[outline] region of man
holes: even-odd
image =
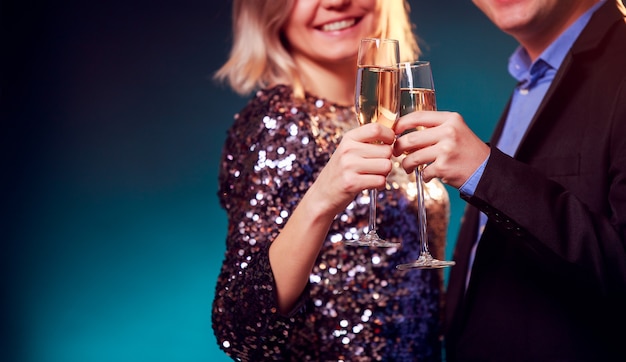
[[[397,134],[421,124],[431,128],[399,137],[395,145],[394,154],[412,151],[404,160],[403,166],[408,172],[420,164],[428,163],[424,171],[425,181],[435,177],[458,189],[468,204],[455,250],[456,265],[451,269],[446,306],[446,350],[448,361],[626,361],[626,11],[621,0],[473,0],[496,26],[516,39],[520,45],[510,59],[509,70],[519,82],[488,145],[471,132],[459,114],[451,112],[416,112],[402,117],[396,129]]]

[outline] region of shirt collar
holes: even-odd
[[[553,69],[558,69],[562,63],[567,53],[588,22],[592,15],[606,0],[601,0],[595,4],[582,15],[551,44],[544,51],[532,64],[525,49],[520,44],[509,59],[508,68],[510,75],[520,82],[528,81],[535,72],[534,70],[544,68],[546,64]]]

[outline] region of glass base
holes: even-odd
[[[396,267],[398,270],[419,269],[435,269],[453,266],[456,264],[454,261],[443,261],[433,258],[430,254],[426,254],[422,253],[418,259],[413,262],[404,264],[397,265]]]
[[[370,231],[357,240],[344,240],[344,244],[354,246],[360,246],[381,247],[400,247],[402,243],[398,242],[391,242],[380,238],[375,231]]]

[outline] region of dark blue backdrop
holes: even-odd
[[[210,325],[210,308],[224,247],[226,220],[216,198],[218,161],[227,126],[246,100],[211,82],[211,75],[227,57],[230,31],[230,1],[74,1],[56,2],[12,0],[2,2],[3,65],[2,70],[2,189],[4,195],[1,258],[3,280],[2,353],[11,362],[189,362],[229,360],[218,350]],[[426,47],[424,57],[433,63],[439,109],[460,111],[482,138],[487,139],[513,84],[506,72],[506,60],[516,43],[498,31],[469,1],[439,1],[413,0],[413,17]],[[453,246],[464,204],[451,189],[452,209],[448,254]]]

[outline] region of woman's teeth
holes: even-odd
[[[355,24],[355,19],[350,19],[348,20],[344,20],[332,23],[326,24],[322,27],[323,32],[324,31],[335,31],[344,29],[350,27]]]

